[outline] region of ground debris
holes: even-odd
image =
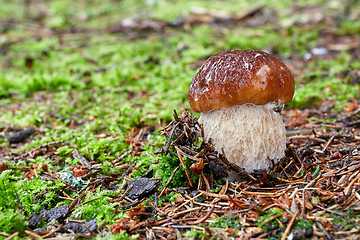
[[[98,226],[96,223],[96,219],[93,219],[85,223],[77,222],[69,222],[61,227],[59,230],[59,232],[65,233],[69,233],[73,232],[77,234],[92,234],[97,230]]]
[[[53,220],[58,220],[59,222],[63,222],[66,216],[68,215],[69,211],[69,206],[64,205],[62,206],[56,207],[50,210],[46,211],[44,211],[43,218],[46,222],[49,222]]]
[[[5,139],[10,143],[19,143],[24,141],[30,137],[31,135],[35,133],[35,129],[31,127],[19,131],[13,134],[6,136]]]
[[[110,229],[112,233],[119,233],[124,230],[129,234],[139,234],[140,238],[153,235],[174,239],[191,229],[204,233],[206,236],[226,239],[231,237],[262,238],[289,236],[300,238],[321,238],[326,235],[340,237],[359,234],[360,230],[352,228],[359,222],[356,218],[360,211],[360,138],[356,129],[347,127],[347,122],[358,121],[357,110],[353,109],[343,117],[335,119],[331,124],[316,120],[312,121],[309,116],[315,111],[299,110],[293,116],[310,120],[295,125],[290,119],[286,122],[289,134],[286,155],[270,172],[263,171],[252,173],[248,173],[227,161],[226,157],[215,151],[211,143],[204,142],[202,126],[187,110],[174,115],[174,120],[160,130],[161,134],[167,137],[166,145],[154,154],[168,154],[178,159],[178,166],[174,169],[169,169],[171,175],[162,189],[156,189],[160,183],[159,179],[153,178],[151,169],[140,177],[133,179],[131,175],[134,169],[131,164],[122,161],[126,156],[134,157],[146,143],[147,135],[153,128],[134,129],[127,138],[131,149],[118,155],[112,162],[112,167],[124,170],[122,174],[113,174],[109,176],[100,176],[99,165],[91,159],[85,159],[74,146],[71,156],[76,159],[82,159],[85,163],[69,169],[78,178],[89,180],[84,187],[78,188],[62,180],[68,190],[75,193],[77,197],[70,198],[63,190],[59,189],[60,199],[71,200],[71,204],[31,214],[28,221],[29,228],[34,230],[28,234],[49,234],[73,232],[82,236],[95,236],[98,232],[96,223],[92,227],[67,217],[77,208],[102,198],[98,197],[84,201],[87,196],[98,189],[102,190],[119,191],[117,195],[111,196],[109,202],[118,204],[117,211],[124,211],[129,218],[119,219]],[[14,161],[54,153],[59,147],[70,145],[66,142],[61,141],[44,144],[26,153],[13,157]],[[52,181],[59,178],[43,164],[40,172],[34,164],[33,173],[41,175],[42,181]],[[174,175],[180,172],[184,175],[187,187],[169,188]],[[55,221],[60,224],[55,231],[37,229],[41,219],[51,223]],[[122,187],[118,184],[125,179],[131,179]],[[171,200],[167,199],[170,193],[177,195]],[[33,170],[18,167],[17,169],[28,172]],[[317,111],[318,116],[326,116]],[[148,201],[147,206],[141,203]],[[97,174],[90,173],[97,170]]]
[[[141,177],[128,182],[127,182],[125,187],[127,188],[126,192],[128,192],[127,197],[128,197],[133,200],[137,199],[141,199],[152,193],[159,184],[160,183],[159,181],[155,181],[148,178],[142,177]]]
[[[157,154],[170,154],[181,157],[186,157],[192,161],[194,171],[189,175],[200,174],[199,182],[188,189],[162,189],[160,196],[165,192],[175,191],[181,195],[174,203],[164,203],[157,205],[158,213],[163,219],[155,223],[156,227],[147,225],[148,231],[144,229],[145,225],[137,224],[138,231],[150,234],[150,229],[162,229],[164,233],[169,229],[185,230],[201,223],[203,227],[197,226],[200,231],[207,232],[208,236],[217,236],[223,239],[230,237],[280,237],[281,232],[284,240],[287,236],[296,236],[300,238],[320,238],[326,235],[344,237],[355,233],[351,227],[358,220],[348,218],[357,216],[360,210],[360,195],[357,190],[360,185],[360,138],[347,129],[345,121],[341,127],[321,122],[311,123],[314,130],[306,135],[292,135],[288,139],[286,155],[269,173],[263,172],[247,173],[240,168],[227,162],[226,158],[213,150],[211,144],[203,141],[202,127],[188,111],[182,111],[179,115],[175,113],[173,120],[159,132],[168,138],[167,145]],[[289,131],[302,130],[302,125],[308,123],[307,121],[295,126],[291,121]],[[228,181],[230,171],[238,172],[236,181]],[[176,233],[170,233],[170,239],[176,239]],[[301,116],[308,118],[307,113],[301,112]],[[232,227],[234,231],[223,231]],[[356,115],[346,119],[356,119]],[[206,228],[217,229],[207,231]],[[323,131],[328,128],[331,132]],[[223,218],[228,219],[221,223]]]

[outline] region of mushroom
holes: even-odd
[[[217,151],[224,154],[230,163],[233,163],[249,172],[265,169],[269,171],[279,160],[285,156],[286,142],[286,135],[285,126],[279,113],[285,103],[291,101],[294,93],[294,79],[288,68],[279,60],[273,56],[264,52],[255,50],[232,50],[215,54],[206,61],[192,80],[188,95],[191,108],[196,112],[202,112],[199,122],[203,124],[205,140],[212,143]],[[279,109],[274,109],[276,105]]]

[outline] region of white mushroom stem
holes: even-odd
[[[220,153],[224,153],[230,163],[234,163],[249,172],[252,172],[256,169],[262,170],[264,168],[268,170],[273,166],[272,161],[276,163],[285,156],[286,142],[286,133],[284,124],[279,114],[273,110],[274,104],[270,103],[263,105],[256,105],[248,103],[243,105],[235,106],[230,108],[202,113],[199,122],[203,124],[205,137],[206,141],[213,143],[216,150]]]

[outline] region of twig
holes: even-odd
[[[183,167],[184,167],[185,172],[188,179],[189,183],[191,187],[192,189],[193,187],[193,185],[191,180],[190,175],[186,166],[185,162],[183,160],[181,155],[179,151],[180,150],[176,145],[175,148],[177,150],[177,154]]]
[[[153,230],[157,230],[162,231],[173,233],[174,231],[174,230],[170,228],[158,227],[152,227]]]
[[[330,210],[320,206],[321,205],[317,205],[316,207],[328,212],[339,215],[344,216],[352,216],[349,214],[343,213]]]
[[[120,201],[126,197],[132,189],[133,189],[134,185],[131,185],[125,192],[118,200],[119,201]]]
[[[203,207],[196,207],[194,208],[190,208],[186,210],[182,211],[179,212],[172,216],[171,217],[170,219],[166,219],[168,220],[179,217],[189,212],[194,212],[199,210]],[[164,216],[163,214],[159,214],[159,216]]]
[[[3,240],[10,240],[17,236],[19,233],[20,232],[16,232],[6,238]]]
[[[163,195],[166,190],[168,186],[171,182],[174,176],[179,169],[180,168],[178,165],[171,175],[169,179],[164,186],[163,190],[161,192],[158,197],[159,198]]]
[[[292,217],[286,228],[282,237],[281,240],[285,240],[290,232],[293,225],[295,221],[297,216],[298,216],[299,212],[299,210],[297,210]]]
[[[278,218],[287,214],[286,212],[281,212],[281,213],[274,215],[270,217],[263,221],[262,225],[264,226],[271,221],[272,221]]]
[[[146,199],[151,206],[158,212],[162,211],[148,198],[146,198]]]
[[[211,208],[206,215],[202,218],[194,222],[188,223],[190,225],[195,225],[199,224],[203,222],[211,215],[215,208],[215,206],[212,206]]]
[[[59,229],[60,231],[61,225],[59,225],[54,231],[50,231],[50,232],[42,236],[42,238],[46,238],[52,235],[58,231]]]
[[[166,154],[168,153],[170,146],[171,140],[176,128],[179,124],[181,122],[177,122],[173,127],[168,138],[168,141],[165,149],[164,152]]]
[[[84,191],[85,192],[81,194],[76,198],[74,200],[70,205],[69,208],[69,212],[72,212],[74,207],[77,203],[79,200],[80,202],[82,198],[86,196],[90,188],[90,186]]]
[[[190,155],[184,152],[179,148],[176,146],[174,147],[179,151],[181,155],[186,157],[194,161],[200,161],[201,159],[202,158],[198,158]]]
[[[328,141],[325,145],[323,149],[322,148],[322,152],[326,152],[325,151],[328,147],[335,137],[335,135],[333,135]]]
[[[96,236],[96,234],[84,223],[80,224],[87,229],[91,236]]]
[[[185,202],[173,210],[170,211],[169,215],[176,211],[182,207],[190,202],[191,202],[204,194],[203,192],[190,199]]]
[[[79,159],[79,162],[87,167],[91,169],[92,167],[92,166],[88,160],[83,157],[77,149],[74,149],[72,153],[72,155],[75,159]]]
[[[32,237],[34,237],[34,238],[42,240],[43,238],[39,235],[36,233],[32,232],[28,230],[25,230],[25,234],[26,233]]]
[[[102,198],[103,197],[98,197],[91,199],[84,202],[74,207],[73,207],[72,211],[79,207],[88,203]]]
[[[204,180],[204,181],[206,185],[206,190],[209,191],[211,189],[207,178],[206,177],[202,171],[201,174],[201,175]]]
[[[356,174],[357,174],[357,177],[351,181],[351,182],[344,190],[344,194],[345,196],[348,195],[349,192],[351,188],[354,184],[360,177],[359,171],[360,173],[359,169]]]
[[[322,175],[321,171],[316,178],[311,181],[304,187],[305,189],[308,188],[313,187],[320,178]]]
[[[124,162],[121,162],[121,160],[128,156],[129,155],[130,155],[133,150],[132,149],[124,153],[112,160],[112,161],[114,164],[114,166],[117,166],[122,164]]]

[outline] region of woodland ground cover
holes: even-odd
[[[0,162],[5,171],[0,174],[0,238],[6,238],[71,236],[69,229],[77,236],[116,238],[196,238],[259,237],[279,239],[284,236],[301,237],[344,237],[358,233],[359,187],[358,153],[359,129],[358,105],[360,74],[360,4],[356,1],[278,1],[274,2],[262,1],[121,1],[16,1],[0,0]],[[186,170],[195,162],[190,158],[203,150],[210,151],[199,139],[196,133],[177,130],[170,134],[175,122],[182,126],[197,122],[184,113],[199,117],[189,107],[187,93],[192,78],[203,62],[214,53],[231,49],[257,49],[269,52],[284,62],[292,72],[296,80],[296,91],[293,101],[287,105],[282,115],[288,129],[289,145],[286,161],[267,178],[259,175],[247,176],[237,184],[211,177],[210,163],[206,164],[203,177]],[[149,191],[132,195],[128,183],[141,177]],[[164,154],[169,137],[172,143],[168,149],[176,155]],[[173,109],[180,116],[175,118]],[[286,232],[286,225],[293,227]],[[295,214],[294,205],[300,212]]]

